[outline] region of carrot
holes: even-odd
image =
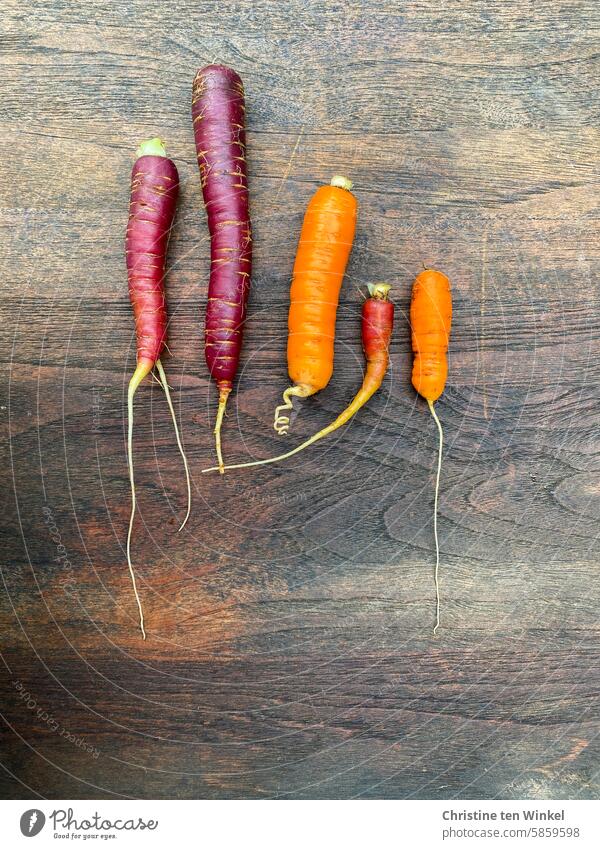
[[[292,396],[306,398],[326,387],[333,373],[335,322],[340,290],[354,237],[357,206],[356,200],[351,193],[352,183],[345,176],[334,176],[329,186],[321,186],[310,201],[303,221],[293,273],[290,296],[287,355],[289,375],[294,384],[283,392],[283,404],[276,408],[274,428],[281,436],[288,432],[290,418],[282,412],[292,409]]]
[[[184,463],[187,485],[187,511],[179,530],[183,528],[190,514],[191,490],[189,471],[166,378],[160,357],[166,345],[167,319],[164,286],[167,246],[175,215],[179,186],[178,172],[174,162],[167,157],[163,143],[157,137],[140,143],[132,172],[130,202],[125,246],[129,291],[136,327],[137,366],[128,386],[128,462],[132,503],[127,539],[127,560],[139,612],[142,635],[146,639],[143,611],[131,559],[131,540],[136,507],[136,495],[133,464],[133,400],[140,383],[156,367],[173,421],[178,447]]]
[[[219,404],[214,430],[217,458],[222,473],[221,428],[227,402],[239,363],[252,265],[252,244],[246,159],[245,104],[243,83],[235,71],[222,65],[210,65],[198,71],[193,83],[192,112],[197,156],[211,242],[211,265],[205,326],[205,356],[207,365],[219,391]]]
[[[452,314],[452,301],[449,280],[444,274],[434,269],[425,269],[416,278],[413,285],[410,312],[412,335],[412,348],[414,356],[412,376],[412,383],[416,391],[427,400],[429,408],[437,426],[439,437],[439,444],[434,503],[434,533],[436,552],[435,579],[436,595],[436,619],[434,629],[435,635],[440,623],[439,567],[440,559],[437,521],[439,489],[443,446],[443,430],[439,419],[434,408],[434,404],[443,392],[448,374],[447,354]]]
[[[279,456],[265,460],[225,466],[226,469],[245,468],[278,462],[293,456],[346,424],[380,387],[387,370],[389,362],[389,346],[393,328],[394,310],[393,304],[388,300],[390,285],[383,283],[369,284],[370,297],[364,302],[362,310],[362,341],[367,363],[367,367],[361,388],[348,406],[333,422],[296,448]],[[214,471],[219,467],[214,467],[203,471]]]

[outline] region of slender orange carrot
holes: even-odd
[[[346,177],[334,176],[329,186],[321,186],[310,201],[303,221],[293,273],[290,297],[291,302],[288,323],[289,332],[287,354],[289,375],[294,384],[283,392],[283,404],[276,408],[274,428],[280,435],[286,434],[290,424],[289,416],[281,414],[292,409],[292,396],[306,398],[327,386],[333,372],[335,325],[340,289],[354,238],[357,204],[351,192],[352,184]]]
[[[435,635],[440,624],[439,566],[440,560],[437,520],[439,491],[443,445],[443,429],[434,407],[434,403],[441,395],[444,389],[448,373],[447,354],[452,314],[452,301],[449,280],[445,275],[434,269],[426,269],[416,277],[413,286],[410,313],[412,333],[412,348],[414,355],[412,378],[412,383],[417,392],[427,400],[429,408],[437,426],[439,437],[439,444],[434,503],[434,533],[436,552],[435,579],[436,595],[436,616],[434,630]]]

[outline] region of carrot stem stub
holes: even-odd
[[[425,268],[416,278],[413,285],[410,313],[412,335],[413,363],[412,382],[416,391],[427,400],[430,411],[437,427],[439,436],[437,468],[434,493],[434,536],[436,555],[434,578],[436,594],[436,612],[433,633],[437,632],[440,625],[440,592],[439,579],[440,553],[438,531],[438,503],[443,447],[443,429],[433,404],[443,393],[448,373],[447,354],[452,315],[452,300],[449,280],[444,274],[434,269]]]
[[[252,243],[246,158],[245,107],[244,86],[238,74],[226,66],[213,64],[199,70],[194,80],[192,95],[192,114],[198,165],[211,243],[211,265],[205,323],[205,357],[209,371],[219,390],[219,404],[214,432],[216,449],[220,470],[224,468],[221,445],[221,431],[226,404],[238,369],[252,266]]]
[[[363,347],[367,362],[367,367],[361,388],[346,409],[329,425],[292,450],[275,457],[259,461],[228,465],[225,469],[247,468],[279,462],[293,456],[346,424],[380,387],[387,370],[389,362],[389,347],[393,328],[394,306],[388,299],[388,294],[391,287],[386,283],[369,284],[370,297],[363,303],[361,331]],[[219,467],[202,470],[205,472],[216,471]]]
[[[137,157],[132,170],[129,215],[125,245],[130,299],[134,313],[136,330],[137,367],[129,382],[127,400],[128,419],[127,438],[127,451],[131,496],[131,508],[126,547],[127,561],[139,613],[140,630],[145,641],[146,635],[143,610],[131,558],[131,543],[136,507],[136,493],[133,460],[134,397],[141,382],[156,366],[173,420],[178,447],[184,462],[187,486],[187,510],[180,529],[184,526],[190,514],[191,500],[191,488],[188,464],[183,448],[166,378],[160,357],[166,345],[167,319],[164,280],[168,242],[175,215],[179,186],[178,172],[174,162],[167,157],[164,145],[158,137],[142,142],[137,150]]]

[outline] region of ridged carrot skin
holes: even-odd
[[[355,233],[357,202],[349,190],[336,185],[320,187],[309,202],[303,222],[294,267],[290,295],[291,302],[288,321],[289,331],[287,353],[290,378],[294,383],[310,387],[311,394],[326,387],[333,373],[335,326],[340,291]]]
[[[205,357],[208,368],[219,389],[219,410],[215,431],[218,455],[220,452],[220,428],[226,403],[238,368],[252,267],[252,243],[246,158],[245,109],[244,86],[236,71],[221,65],[210,65],[198,71],[194,80],[192,95],[192,113],[197,156],[211,242],[211,265],[205,325]]]
[[[130,300],[132,304],[136,325],[137,363],[149,363],[151,368],[159,358],[165,346],[167,330],[167,319],[164,284],[167,244],[174,219],[179,189],[179,177],[175,163],[164,155],[143,155],[135,161],[132,171],[129,217],[126,233],[126,259]]]
[[[434,269],[425,269],[416,278],[413,285],[410,313],[412,336],[412,348],[414,355],[412,375],[412,383],[417,392],[428,401],[432,403],[438,399],[444,390],[448,372],[447,354],[452,315],[452,303],[449,279],[444,274]]]
[[[281,455],[261,461],[228,465],[226,469],[244,468],[269,464],[282,461],[298,453],[346,424],[367,402],[379,388],[387,371],[389,360],[389,348],[393,329],[394,313],[393,303],[388,300],[390,285],[383,283],[369,284],[370,297],[364,302],[362,310],[362,325],[361,329],[363,348],[367,362],[367,366],[362,385],[352,401],[334,421],[300,445],[294,449]],[[215,471],[217,467],[202,471]]]
[[[363,348],[368,364],[378,363],[379,368],[383,367],[384,375],[387,370],[389,359],[389,346],[393,329],[394,313],[394,305],[388,298],[389,286],[385,284],[376,284],[369,287],[371,292],[371,297],[365,300],[362,311],[362,320],[361,331]]]
[[[340,291],[353,242],[356,224],[357,202],[351,193],[352,183],[345,177],[335,176],[329,185],[320,187],[309,202],[303,221],[293,272],[290,296],[287,355],[289,376],[295,385],[284,392],[284,404],[277,408],[274,427],[281,434],[287,433],[289,418],[281,412],[292,409],[291,396],[307,397],[326,387],[333,373],[336,317]]]

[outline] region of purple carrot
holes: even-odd
[[[151,139],[140,145],[131,176],[131,191],[129,220],[126,235],[126,261],[128,272],[129,292],[135,318],[138,368],[148,374],[160,357],[165,345],[167,329],[167,319],[164,282],[167,245],[175,214],[179,187],[179,179],[177,169],[173,161],[167,157],[162,142],[158,139]]]
[[[136,494],[133,463],[133,400],[140,383],[156,368],[164,391],[174,425],[177,444],[184,463],[188,493],[187,511],[180,529],[184,526],[190,514],[191,490],[189,471],[165,374],[160,358],[166,344],[167,318],[165,295],[165,274],[168,242],[175,215],[179,186],[178,172],[174,162],[167,157],[164,145],[158,137],[142,142],[137,151],[131,177],[129,216],[126,232],[125,248],[130,300],[134,312],[136,331],[137,366],[128,386],[128,432],[127,445],[131,495],[131,510],[126,549],[128,566],[139,611],[141,633],[146,640],[143,611],[137,587],[131,559],[131,542],[136,506]]]
[[[251,274],[252,244],[246,159],[244,85],[236,71],[221,65],[210,65],[198,71],[194,80],[192,96],[192,112],[197,156],[211,242],[211,265],[205,326],[205,355],[208,368],[219,389],[219,404],[214,431],[219,469],[223,474],[224,466],[221,449],[221,428],[226,405],[238,367]]]

